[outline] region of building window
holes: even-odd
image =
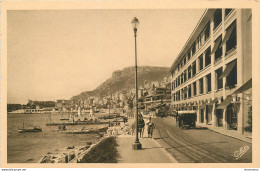
[[[193,82],[193,95],[196,96],[197,94],[196,82],[197,81]]]
[[[186,65],[186,57],[185,55],[183,62],[184,60],[184,65]]]
[[[205,55],[205,67],[211,64],[211,54],[210,56],[211,51],[211,47],[210,47],[206,50]]]
[[[221,35],[215,40],[215,44],[218,43],[218,46],[215,52],[215,61],[216,61],[222,57],[222,45],[221,47],[222,39],[222,35]]]
[[[200,66],[199,64],[200,68],[198,69],[202,70],[203,68],[203,53],[199,58],[199,62]]]
[[[188,79],[192,78],[191,77],[191,66],[189,66],[188,69]]]
[[[198,39],[198,47],[200,48],[202,45],[202,36],[200,35]]]
[[[229,38],[226,42],[226,52],[227,52],[235,48],[236,48],[237,44],[237,40],[236,25],[236,21],[235,21],[227,28],[226,33],[227,35],[227,33],[232,31],[232,32]]]
[[[223,79],[219,77],[221,76],[223,71],[222,72],[222,67],[216,70],[216,86],[217,84],[216,89],[219,90],[217,89],[222,89],[223,87]]]
[[[204,109],[202,109],[200,110],[201,114],[201,123],[204,123]]]
[[[188,98],[192,97],[191,96],[191,85],[189,85],[188,88]]]
[[[188,53],[188,60],[190,60],[191,54],[190,50]]]
[[[184,90],[184,99],[187,99],[187,87],[185,87]]]
[[[192,64],[192,74],[193,72],[192,76],[196,75],[196,62],[195,60]]]
[[[226,78],[226,86],[232,88],[237,84],[237,62],[235,62],[235,64],[233,65],[235,65],[231,71]],[[234,62],[233,60],[232,62]]]
[[[178,87],[180,84],[180,76],[178,76]]]
[[[178,78],[176,78],[175,83],[175,87],[178,87]]]
[[[183,72],[181,75],[181,84],[183,84]]]
[[[211,91],[211,74],[209,74],[206,76],[207,82],[207,93]]]
[[[194,42],[192,46],[192,55],[194,55],[196,51],[196,42]]]
[[[222,21],[222,9],[217,9],[214,14],[214,30],[219,26]]]
[[[199,88],[200,91],[200,94],[203,94],[204,91],[202,90],[204,89],[203,82],[203,78],[199,79],[200,90]]]
[[[184,74],[184,82],[186,82],[187,78],[187,73],[185,69],[183,76]]]
[[[227,8],[229,9],[225,9],[225,18],[232,10],[232,8]]]
[[[204,38],[205,42],[207,41],[210,35],[210,22],[208,22],[205,28],[205,34]]]

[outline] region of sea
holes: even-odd
[[[65,149],[68,147],[85,146],[87,142],[94,142],[96,141],[101,137],[97,134],[65,134],[57,131],[58,126],[46,126],[46,122],[50,122],[50,117],[52,122],[61,122],[60,118],[65,116],[59,113],[45,114],[14,114],[8,113],[7,118],[7,163],[37,163],[45,156],[52,153],[56,153]],[[42,132],[35,132],[19,133],[17,128],[22,128],[24,123],[25,128],[33,126],[39,126],[42,128]],[[82,129],[84,126],[86,129],[91,128],[100,127],[100,125],[78,125],[74,126],[67,126],[67,129],[76,130]]]

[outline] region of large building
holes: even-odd
[[[220,127],[220,129],[235,130],[241,134],[251,129],[252,117],[251,113],[252,105],[252,24],[252,13],[251,9],[207,9],[204,13],[184,46],[172,65],[170,70],[172,78],[171,83],[172,106],[177,110],[197,110],[197,116],[196,124],[200,126],[213,127]]]

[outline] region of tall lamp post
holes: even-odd
[[[137,35],[136,32],[137,34],[137,29],[139,22],[137,18],[135,17],[134,17],[131,23],[133,27],[135,40],[135,82],[136,96],[135,94],[136,100],[136,139],[133,145],[133,149],[135,150],[142,149],[142,145],[139,140],[138,135],[138,93],[137,76],[137,48],[136,43],[137,45],[136,40]]]

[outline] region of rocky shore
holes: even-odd
[[[116,149],[117,144],[116,143],[115,139],[118,135],[125,134],[130,134],[131,132],[131,122],[126,122],[128,123],[121,123],[120,125],[109,127],[106,133],[97,137],[97,138],[87,142],[85,146],[77,147],[74,146],[70,147],[65,148],[67,149],[58,150],[54,152],[50,152],[40,160],[40,163],[103,163],[116,162],[116,158],[118,157],[118,153]]]

